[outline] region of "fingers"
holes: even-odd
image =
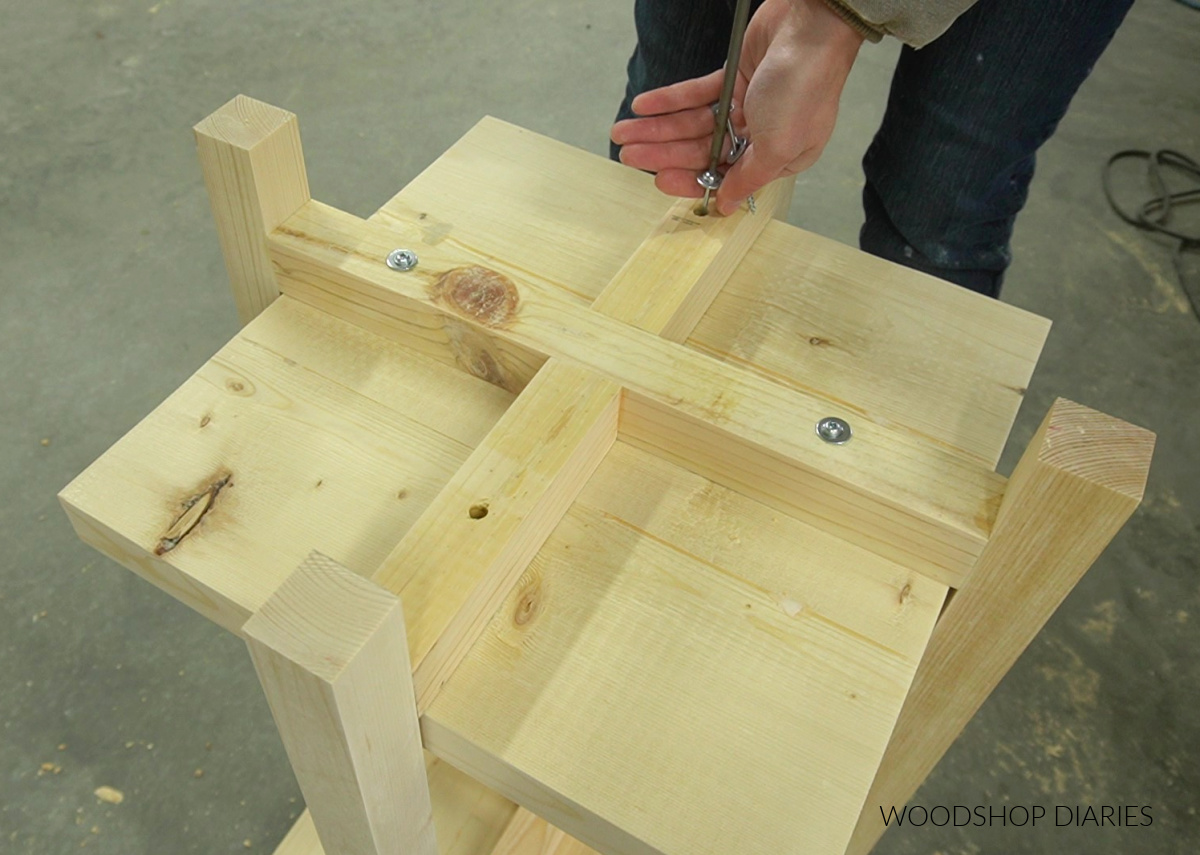
[[[640,94],[633,101],[631,105],[634,112],[640,116],[651,116],[706,107],[719,97],[724,74],[723,70],[717,70],[703,77],[695,78]]]
[[[686,169],[667,169],[658,173],[655,177],[655,185],[663,193],[671,196],[697,198],[703,195],[703,190],[697,182],[695,171]]]
[[[634,99],[632,106],[639,117],[615,123],[610,133],[612,141],[621,147],[620,161],[632,167],[661,174],[656,184],[665,192],[686,196],[700,195],[694,175],[708,166],[715,128],[715,120],[711,105],[720,93],[724,71],[719,70],[703,77],[689,80],[645,93]],[[739,75],[734,90],[735,103],[746,93],[747,80]]]
[[[655,172],[671,169],[689,169],[696,171],[706,168],[709,154],[711,140],[707,138],[688,140],[679,140],[665,143],[633,144],[624,146],[620,153],[620,161],[629,166],[646,171]]]
[[[756,146],[752,140],[744,155],[729,169],[717,193],[717,210],[723,215],[728,215],[737,210],[747,197],[757,192],[768,183],[785,174],[790,174],[807,167],[802,165],[797,168],[795,162],[775,156],[761,145]]]
[[[699,197],[703,192],[697,181],[697,174],[707,167],[710,139],[703,139],[656,144],[628,144],[621,150],[621,161],[627,165],[657,173],[655,183],[659,190],[670,195],[686,197]],[[792,163],[782,162],[752,143],[743,156],[726,173],[716,196],[716,210],[723,215],[729,215],[738,209],[748,197],[779,176],[793,172]]]
[[[648,143],[660,143],[710,137],[714,129],[714,118],[711,110],[707,107],[700,107],[671,114],[623,120],[614,125],[611,132],[611,140],[621,146]]]

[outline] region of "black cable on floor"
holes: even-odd
[[[1125,222],[1143,230],[1164,234],[1178,241],[1172,253],[1172,258],[1180,284],[1196,317],[1200,320],[1200,282],[1189,279],[1184,269],[1183,254],[1200,250],[1200,232],[1191,234],[1179,231],[1170,224],[1173,210],[1183,206],[1200,202],[1200,164],[1183,154],[1172,150],[1162,149],[1151,152],[1143,150],[1123,150],[1112,155],[1105,164],[1102,175],[1103,189],[1107,200],[1114,211]],[[1132,213],[1123,210],[1116,202],[1111,187],[1111,172],[1115,164],[1126,159],[1137,159],[1146,161],[1146,180],[1155,194]],[[1196,186],[1172,192],[1168,191],[1163,170],[1171,170],[1195,182]]]

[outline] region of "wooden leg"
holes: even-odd
[[[1153,433],[1060,398],[1056,401],[1016,467],[1004,495],[993,533],[973,570],[946,607],[935,628],[847,850],[847,855],[869,853],[885,829],[880,810],[906,803],[1017,658],[1140,503],[1154,445]]]
[[[423,756],[402,610],[398,598],[318,553],[313,553],[245,625],[243,634],[325,852],[352,855],[437,855],[430,797]]]
[[[325,851],[321,845],[310,812],[305,810],[274,851],[274,855],[325,855]]]
[[[296,116],[288,111],[239,95],[194,127],[198,152],[241,323],[247,323],[280,294],[266,244],[266,236],[310,199]]]

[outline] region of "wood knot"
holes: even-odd
[[[472,355],[465,367],[472,375],[505,389],[515,392],[520,392],[520,385],[510,378],[501,364],[487,350],[480,350]]]
[[[519,304],[519,294],[515,285],[510,279],[494,270],[479,266],[470,266],[450,270],[440,276],[434,285],[432,298],[447,305],[461,315],[489,327],[500,327],[513,318]]]
[[[521,591],[513,613],[513,622],[516,627],[525,627],[539,616],[543,607],[543,599],[540,579],[536,579]]]
[[[213,508],[219,495],[225,487],[232,487],[232,473],[226,471],[221,473],[199,491],[187,497],[182,503],[182,509],[161,537],[154,550],[155,555],[162,555],[174,549],[199,525],[201,521]]]
[[[226,390],[231,393],[238,396],[247,397],[254,394],[254,386],[247,380],[237,376],[227,378],[224,385]]]

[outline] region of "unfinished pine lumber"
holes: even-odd
[[[857,420],[860,441],[840,449],[824,445],[811,430],[821,418],[845,410],[845,405],[778,384],[740,367],[718,361],[578,305],[547,286],[491,260],[487,268],[476,258],[444,245],[413,244],[423,267],[398,276],[382,262],[396,242],[416,236],[397,234],[312,201],[272,234],[270,243],[284,293],[350,321],[372,316],[408,340],[437,343],[443,317],[455,318],[526,354],[540,352],[579,364],[623,383],[638,404],[644,441],[665,451],[687,446],[686,460],[706,474],[829,527],[885,555],[910,561],[946,584],[955,584],[972,564],[989,532],[1004,480],[977,461],[910,432],[864,419]]]
[[[293,115],[238,98],[196,129],[244,330],[62,494],[73,523],[88,541],[247,640],[311,809],[279,848],[279,855],[396,851],[450,855],[705,855],[805,851],[833,855],[874,841],[858,820],[870,798],[906,798],[1135,504],[1150,451],[1146,433],[1073,405],[1057,404],[1011,482],[993,471],[1048,329],[1045,321],[814,237],[771,219],[788,205],[790,183],[766,189],[757,212],[712,219],[658,196],[646,177],[497,121],[485,120],[368,221],[309,200]],[[813,426],[829,414],[851,421],[855,439],[840,448],[821,442]],[[384,260],[401,247],[417,255],[416,268],[394,271]],[[312,548],[332,558],[295,570]]]
[[[517,807],[505,798],[487,789],[445,762],[426,752],[425,764],[440,855],[491,855],[507,835],[508,829],[519,821]],[[275,855],[327,855],[320,842],[310,812],[305,810],[275,850]],[[552,855],[535,851],[518,855]]]
[[[509,408],[372,576],[380,585],[402,597],[406,605],[418,709],[424,710],[450,675],[616,439],[621,387],[584,369],[550,360]]]
[[[198,153],[239,317],[245,325],[280,294],[265,245],[265,237],[310,198],[296,115],[239,95],[194,127]]]
[[[906,803],[1030,642],[1138,506],[1142,498],[1154,445],[1154,433],[1064,399],[1057,399],[1028,445],[1008,484],[992,538],[961,590],[957,591],[937,623],[846,853],[866,855],[884,831],[883,810]]]
[[[865,409],[869,418],[909,429],[996,466],[1051,323],[1016,306],[992,301],[782,222],[769,221],[687,341],[690,347],[769,378]],[[470,250],[524,272],[585,306],[593,302],[676,204],[655,190],[652,177],[488,116],[368,219],[389,228],[416,229],[427,241]]]
[[[325,851],[344,855],[438,855],[402,610],[397,598],[315,551],[307,558],[243,628],[251,656]]]
[[[786,215],[795,177],[778,180],[759,193],[758,207],[767,215],[759,216],[740,211],[732,216],[709,220],[695,214],[695,200],[683,199],[674,204],[654,230],[631,256],[605,289],[592,303],[593,310],[674,342],[682,342],[688,337],[751,246],[769,222],[769,216]]]

